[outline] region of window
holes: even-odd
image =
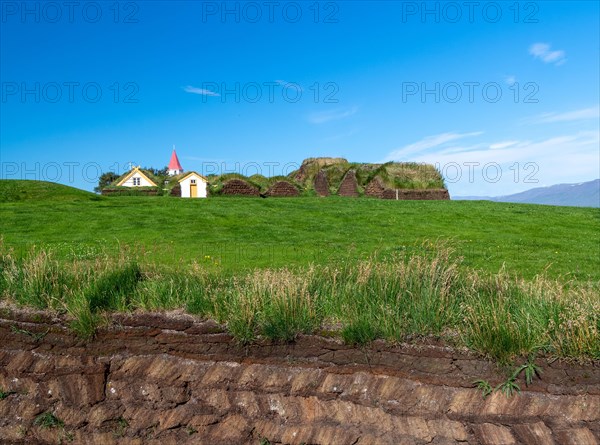
[[[191,184],[196,184],[196,179],[191,179]]]
[[[140,186],[141,184],[141,178],[137,177],[134,177],[133,180],[133,185],[136,186]]]

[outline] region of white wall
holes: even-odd
[[[137,187],[139,186],[134,186],[133,182],[133,178],[140,178],[140,187],[149,187],[154,186],[153,184],[148,181],[138,172],[135,173],[135,174],[131,176],[128,180],[123,183],[122,186],[127,187]]]
[[[192,179],[196,179],[198,198],[207,198],[207,182],[201,178],[195,176],[191,176],[180,182],[181,190],[181,198],[190,198],[190,185]]]

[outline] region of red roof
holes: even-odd
[[[170,162],[168,166],[169,171],[170,170],[178,170],[182,171],[183,169],[180,163],[175,150],[173,150]]]

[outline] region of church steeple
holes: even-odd
[[[173,149],[170,161],[168,166],[169,174],[169,175],[174,176],[178,175],[183,173],[183,169],[180,163],[175,150],[175,148],[173,145]]]

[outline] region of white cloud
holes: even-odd
[[[489,147],[491,150],[495,150],[502,149],[515,145],[519,143],[520,142],[515,140],[511,140],[509,141],[505,141],[491,144]]]
[[[187,85],[189,86],[184,87],[183,90],[188,93],[206,96],[210,96],[217,97],[221,95],[217,93],[209,90],[195,87],[191,86]]]
[[[461,133],[449,132],[436,135],[428,136],[416,142],[392,151],[386,156],[385,161],[400,160],[404,160],[410,157],[411,155],[421,153],[427,150],[437,147],[441,147],[450,142],[469,137],[481,135],[483,133],[481,132]]]
[[[511,86],[515,84],[517,80],[515,75],[509,75],[507,76],[505,76],[504,80],[507,85]]]
[[[583,131],[573,134],[561,135],[538,140],[515,140],[486,143],[478,143],[468,146],[451,146],[431,153],[415,154],[410,161],[429,163],[436,165],[445,175],[451,195],[477,195],[500,196],[518,192],[544,184],[571,183],[594,179],[600,177],[600,156],[598,149],[600,142],[600,131]],[[449,175],[456,176],[458,172],[459,176],[449,181]],[[499,178],[491,178],[500,172]]]
[[[596,119],[600,118],[600,107],[590,107],[582,109],[559,113],[554,112],[550,113],[546,113],[526,119],[525,122],[532,123],[544,123],[567,122]]]
[[[591,148],[599,139],[599,132],[586,131],[570,135],[557,136],[538,141],[511,141],[510,146],[503,142],[498,142],[490,144],[479,144],[463,147],[460,151],[453,147],[433,153],[417,156],[418,160],[426,162],[466,162],[470,161],[483,163],[492,162],[502,163],[506,162],[527,161],[534,162],[549,156],[558,156],[568,157],[577,152],[580,147]],[[599,156],[596,144],[594,147],[597,158]],[[555,167],[562,169],[561,164]],[[498,148],[490,149],[493,145]]]
[[[313,113],[308,116],[308,122],[315,124],[320,124],[336,120],[344,119],[357,113],[359,108],[355,106],[347,109],[337,109]]]
[[[535,58],[541,59],[544,63],[554,63],[556,66],[561,65],[566,62],[566,55],[565,51],[561,50],[551,50],[551,46],[546,43],[535,43],[529,47],[529,53]]]

